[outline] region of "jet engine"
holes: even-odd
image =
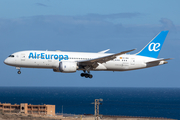
[[[76,72],[77,68],[78,68],[77,63],[78,62],[75,62],[71,61],[73,62],[67,61],[61,61],[59,64],[59,70],[60,72],[69,73]]]

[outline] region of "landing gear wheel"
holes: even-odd
[[[21,74],[21,71],[16,72],[19,74]]]
[[[81,77],[84,77],[86,75],[83,73],[81,73]]]
[[[91,72],[86,73],[86,71],[83,72],[85,73],[81,73],[80,76],[83,77],[88,78],[92,78],[94,76],[89,73]]]
[[[94,76],[90,74],[89,77],[90,78],[92,78]]]
[[[88,78],[90,76],[87,74],[86,73],[85,78]]]

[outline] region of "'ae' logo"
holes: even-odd
[[[151,43],[148,48],[150,52],[151,51],[155,51],[156,52],[160,50],[161,49],[157,49],[159,48],[161,44],[159,43]]]

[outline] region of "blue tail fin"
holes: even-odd
[[[169,31],[162,31],[152,39],[141,51],[137,53],[137,55],[150,57],[157,58],[162,46],[167,35]]]

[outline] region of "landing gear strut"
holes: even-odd
[[[21,74],[20,67],[16,67],[16,69],[19,71],[16,73]]]
[[[92,78],[94,76],[89,73],[90,72],[86,73],[84,70],[84,73],[81,73],[81,77],[90,78]]]

